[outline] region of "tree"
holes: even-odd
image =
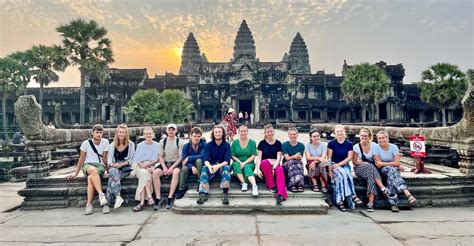
[[[27,51],[27,55],[29,62],[29,66],[31,69],[31,74],[33,78],[36,82],[40,84],[39,103],[43,107],[43,98],[44,86],[48,85],[52,82],[57,82],[59,78],[55,71],[64,71],[67,65],[67,61],[61,53],[61,47],[57,46],[49,46],[39,45],[37,46],[33,46],[31,49]]]
[[[7,57],[5,58],[0,58],[0,94],[2,98],[2,116],[4,136],[7,141],[9,140],[8,135],[7,128],[6,105],[7,100],[10,96],[19,94],[26,88],[26,84],[24,82],[22,78],[28,71],[16,61],[13,58]]]
[[[104,27],[100,27],[94,20],[87,21],[80,19],[71,21],[68,25],[62,25],[56,28],[63,38],[62,43],[68,54],[67,56],[71,65],[78,65],[81,73],[80,96],[80,124],[85,124],[85,87],[91,73],[95,73],[98,77],[100,81],[104,81],[107,77],[108,65],[114,62],[112,49],[111,48],[111,41],[106,37],[107,31]]]
[[[375,65],[372,65],[368,63],[362,63],[349,68],[345,73],[341,89],[344,99],[349,103],[359,104],[362,108],[362,122],[366,122],[366,111],[368,106],[376,103],[377,113],[376,121],[379,119],[378,106],[378,102],[383,99],[390,85],[388,78],[383,70]]]
[[[129,101],[125,110],[129,121],[132,122],[142,124],[164,124],[173,122],[174,123],[184,123],[185,119],[188,119],[193,110],[193,106],[190,100],[186,98],[184,93],[178,90],[165,90],[161,93],[154,89],[149,89],[147,90],[140,90],[135,93]]]
[[[25,85],[29,85],[28,84],[31,80],[32,74],[31,76],[31,71],[30,71],[32,68],[30,64],[30,53],[27,51],[19,51],[8,55],[8,57],[13,59],[20,65],[24,68],[24,73],[20,74],[21,78],[21,79]],[[27,90],[25,86],[24,92],[25,96],[27,94]]]
[[[446,126],[446,111],[449,106],[454,106],[458,104],[462,98],[467,88],[466,75],[455,65],[447,63],[438,63],[433,65],[426,70],[422,72],[422,80],[419,84],[421,100],[436,107],[440,107],[442,111],[442,116],[443,126]]]

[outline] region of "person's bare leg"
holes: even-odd
[[[87,203],[91,204],[93,199],[94,195],[95,192],[94,187],[91,180],[88,175],[87,180],[87,184],[88,182],[87,189]]]
[[[385,187],[380,179],[375,179],[375,181],[378,187],[381,189],[385,188]]]
[[[90,178],[93,185],[98,194],[102,194],[103,193],[101,183],[100,176],[99,176],[96,168],[94,167],[90,167],[87,169],[88,177]]]
[[[146,192],[144,188],[140,194],[140,205],[144,205],[145,203],[145,194]]]
[[[254,186],[256,185],[256,181],[254,176],[249,176],[248,178],[249,182],[253,185],[251,186]]]
[[[375,197],[373,193],[369,193],[368,196],[369,203],[372,203],[372,205],[375,199]]]
[[[179,168],[175,168],[173,171],[170,187],[169,198],[173,198],[173,196],[176,190],[179,183],[179,178],[180,170]]]
[[[238,173],[237,176],[241,184],[245,183],[245,181],[243,175],[244,174]]]
[[[157,199],[161,199],[161,181],[160,179],[162,175],[163,177],[163,172],[160,168],[156,169],[155,170],[153,173],[153,184],[155,192],[155,195]]]

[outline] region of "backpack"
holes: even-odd
[[[167,141],[167,137],[163,139],[163,150],[165,150]],[[179,150],[179,139],[176,135],[176,145]]]

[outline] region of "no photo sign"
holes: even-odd
[[[421,136],[410,136],[409,138],[410,144],[411,156],[414,157],[426,157],[425,142],[425,138]]]

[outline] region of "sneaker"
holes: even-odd
[[[399,210],[398,206],[394,205],[391,206],[391,211],[395,213],[399,212]]]
[[[385,186],[382,190],[383,194],[387,197],[390,197],[391,195],[390,190],[389,192],[389,188],[388,190]]]
[[[278,205],[282,205],[283,199],[282,195],[278,195],[276,198],[276,204]]]
[[[258,194],[258,186],[257,185],[253,185],[252,188],[252,195],[254,196],[258,196],[259,192]]]
[[[272,188],[269,190],[273,193],[276,193],[277,191],[276,187]]]
[[[229,203],[228,194],[223,194],[222,203],[224,205],[229,205]]]
[[[110,207],[108,205],[104,205],[102,210],[103,214],[107,214],[110,213]]]
[[[154,204],[153,208],[155,211],[159,211],[161,207],[162,203],[162,199],[157,199],[157,200]]]
[[[374,212],[374,208],[372,203],[368,203],[367,206],[367,212]]]
[[[178,190],[175,194],[175,198],[178,199],[179,199],[183,198],[185,194],[185,190]]]
[[[197,202],[197,204],[201,205],[208,200],[208,195],[203,193],[202,192],[199,196],[199,198]]]
[[[91,204],[87,204],[85,208],[85,215],[89,215],[93,214],[94,210],[93,212],[93,205]]]
[[[248,184],[246,183],[242,183],[241,191],[246,192],[248,189]]]
[[[116,209],[120,207],[121,207],[121,206],[124,201],[121,197],[122,196],[117,196],[115,202],[114,209]]]
[[[100,193],[99,196],[100,206],[103,206],[107,204],[108,203],[104,193]]]
[[[167,201],[166,209],[171,209],[173,205],[174,199],[175,198],[168,198]]]

